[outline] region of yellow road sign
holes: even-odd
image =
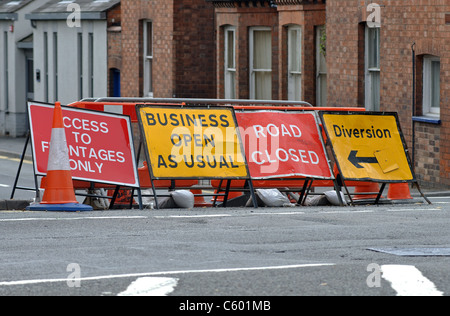
[[[229,108],[184,108],[176,107],[138,106],[138,115],[143,133],[153,176],[156,179],[208,178],[235,179],[247,179],[249,175],[242,144],[238,131],[233,109]]]
[[[349,180],[370,180],[382,182],[392,182],[415,181],[415,177],[413,173],[409,159],[407,155],[403,137],[396,113],[378,113],[373,112],[359,113],[333,113],[325,112],[320,114],[328,137],[331,142],[333,150],[343,177]]]

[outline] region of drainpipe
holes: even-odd
[[[416,43],[414,42],[411,47],[412,53],[412,68],[413,66],[412,72],[413,70],[412,93],[412,164],[413,172],[415,169],[415,124],[414,117],[416,113],[416,106],[415,102],[416,98],[416,60],[415,47]]]

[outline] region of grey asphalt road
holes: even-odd
[[[373,296],[402,294],[401,290],[427,289],[433,294],[450,295],[450,259],[446,253],[450,247],[450,197],[432,198],[433,206],[421,203],[393,205],[345,207],[318,207],[239,209],[149,210],[142,211],[132,210],[79,213],[21,212],[0,212],[0,295],[85,295],[94,296],[128,294],[165,294],[175,296],[250,296],[355,295]],[[424,252],[418,256],[404,256],[374,251],[368,248],[397,249],[416,248]],[[403,271],[407,282],[385,278],[393,266]],[[431,250],[436,251],[432,256],[422,256]]]

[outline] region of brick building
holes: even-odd
[[[215,8],[216,19],[217,97],[222,98],[258,99],[273,100],[303,100],[318,105],[326,105],[326,77],[327,69],[325,59],[320,49],[323,37],[326,14],[326,8],[325,1],[285,0],[244,1],[230,0],[205,0],[212,3]]]
[[[214,8],[203,0],[121,0],[122,14],[122,97],[181,97],[210,98],[214,97],[215,78],[214,49]]]
[[[327,0],[327,54],[328,76],[328,105],[333,106],[364,106],[370,110],[393,111],[398,112],[410,152],[414,160],[417,175],[422,185],[430,187],[450,187],[450,3],[446,0],[416,0],[404,1],[382,0],[375,1],[351,0]],[[413,61],[413,50],[415,57]]]

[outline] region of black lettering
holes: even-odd
[[[206,164],[203,159],[203,156],[199,155],[197,155],[196,159],[199,164],[198,163],[198,168],[202,168],[202,169],[206,167]]]
[[[182,145],[182,140],[181,136],[177,134],[173,134],[172,136],[171,134],[171,141],[174,146],[179,147]]]
[[[193,117],[191,117],[188,115],[186,115],[186,121],[189,127],[190,125],[191,127],[191,123],[195,126],[197,126],[197,122],[194,114]]]
[[[213,123],[209,125],[212,127],[218,127],[218,124],[219,126],[217,119],[216,121],[217,116],[215,114],[211,114],[209,117],[209,120]]]
[[[377,130],[376,131],[376,136],[379,138],[383,138],[383,132],[379,129]]]
[[[342,136],[342,132],[340,128],[338,127],[340,126],[334,125],[333,126],[336,137],[340,137]]]
[[[209,167],[212,168],[216,168],[217,166],[217,162],[215,156],[212,157],[213,159],[214,164],[212,165],[208,156],[207,155],[206,159]]]
[[[211,135],[209,139],[207,135],[204,135],[205,147],[208,147],[208,144],[212,144],[210,145],[214,148],[215,146],[214,135]]]
[[[203,147],[201,136],[202,135],[196,134],[194,134],[193,137],[195,146],[199,147]]]
[[[158,158],[158,168],[165,167],[163,168],[167,168],[167,165],[163,157],[163,156],[160,155]]]
[[[220,168],[227,167],[225,168],[229,168],[229,165],[228,165],[224,156],[221,156],[220,159]]]
[[[168,166],[171,168],[177,168],[178,164],[175,159],[176,159],[176,156],[172,155],[171,154],[168,158],[168,159],[171,164]]]
[[[369,138],[369,139],[373,138],[373,137],[372,133],[370,129],[368,129],[366,130],[367,138]]]
[[[157,117],[159,122],[162,126],[166,126],[168,122],[167,118],[167,114],[164,113],[164,123],[161,119],[161,117],[159,113],[158,112]]]
[[[172,122],[171,123],[172,126],[179,126],[180,124],[180,123],[177,118],[177,114],[172,114],[169,116]]]
[[[384,138],[392,138],[390,131],[387,129],[385,129],[384,132]]]
[[[195,161],[194,163],[193,155],[190,156],[190,163],[188,163],[188,159],[186,158],[189,158],[185,155],[184,154],[184,159],[185,163],[188,168],[193,168]]]
[[[202,128],[203,127],[208,127],[208,125],[205,119],[205,115],[201,114],[199,115],[198,116],[199,121],[200,120]]]
[[[219,117],[222,123],[221,126],[225,128],[230,126],[230,124],[227,119],[227,116],[225,115],[220,115],[220,117]]]
[[[154,118],[154,115],[150,113],[147,113],[146,115],[147,123],[149,126],[153,126],[156,125],[156,122]]]
[[[186,147],[192,142],[192,137],[190,135],[186,134],[183,135],[184,142]]]
[[[238,168],[239,168],[239,166],[234,164],[233,160],[231,156],[229,156],[229,161],[230,159],[231,166],[233,169]]]

